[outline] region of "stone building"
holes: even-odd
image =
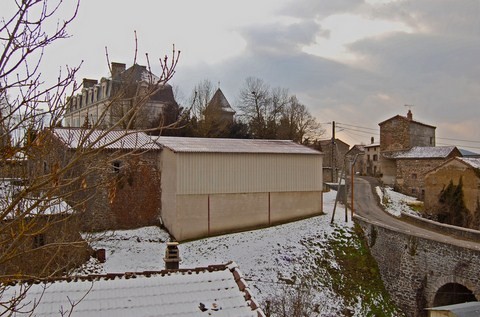
[[[21,218],[9,217],[1,221],[0,240],[0,250],[7,250],[15,243],[8,254],[0,252],[1,263],[0,268],[0,282],[6,282],[16,278],[25,277],[35,277],[40,278],[64,275],[66,271],[79,266],[88,260],[92,252],[86,241],[80,235],[78,218],[66,213],[51,214],[47,213],[39,215],[29,215]]]
[[[371,139],[371,143],[367,145],[364,145],[365,155],[366,175],[371,176],[378,177],[382,177],[382,170],[381,166],[382,162],[382,157],[380,154],[380,143],[374,142],[373,136]]]
[[[444,146],[442,147],[414,147],[407,151],[392,152],[388,158],[395,161],[396,165],[396,177],[395,186],[397,190],[407,195],[415,196],[420,199],[423,199],[425,195],[425,176],[427,172],[437,167],[449,159],[454,157],[461,156],[460,150],[453,146]]]
[[[345,155],[347,162],[350,166],[346,169],[350,172],[352,162],[355,162],[354,166],[354,172],[361,175],[365,175],[366,173],[365,158],[365,150],[364,145],[354,145]]]
[[[161,83],[160,79],[149,71],[146,67],[136,64],[127,69],[125,64],[112,62],[111,67],[111,75],[108,79],[104,77],[99,80],[93,79],[83,79],[83,87],[81,93],[68,99],[64,117],[64,126],[69,127],[94,127],[103,129],[114,127],[120,129],[158,129],[174,122],[178,105],[174,98],[173,91],[170,85]]]
[[[219,87],[205,108],[203,113],[203,117],[204,135],[211,137],[227,137],[230,133],[230,131],[234,123],[234,116],[236,112],[231,106],[223,93]]]
[[[406,151],[414,147],[435,147],[435,133],[436,127],[413,120],[413,115],[410,109],[406,117],[398,115],[379,123],[380,129],[380,148],[379,167],[382,172],[382,180],[386,185],[395,186],[396,182],[397,170],[395,155],[400,151]]]
[[[65,201],[79,213],[82,225],[85,230],[126,229],[159,224],[161,204],[160,173],[158,162],[160,147],[143,132],[127,130],[95,130],[79,128],[56,128],[44,130],[37,138],[30,154],[29,171],[31,179],[40,180],[42,176],[52,177],[58,175],[55,186]]]
[[[351,146],[339,139],[329,139],[327,140],[320,140],[316,146],[324,155],[323,168],[323,172],[324,182],[338,182],[340,171],[344,168],[345,160],[345,156]]]
[[[444,188],[446,188],[451,181],[454,185],[458,185],[461,179],[463,186],[464,203],[472,218],[480,212],[480,208],[479,204],[480,200],[480,158],[474,158],[456,157],[450,159],[427,173],[425,177],[425,210],[431,213],[437,213],[440,194]]]
[[[235,110],[234,111],[223,93],[219,87],[205,108],[204,113],[205,120],[209,120],[221,123],[222,122],[232,124],[234,120]]]

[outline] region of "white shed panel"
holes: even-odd
[[[184,152],[176,154],[177,160],[177,194],[203,194],[236,193],[272,192],[301,191],[322,191],[322,155],[303,154],[261,153],[256,154],[250,153],[190,153]]]

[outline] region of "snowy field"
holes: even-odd
[[[299,278],[313,276],[325,276],[324,281],[315,282],[321,291],[316,291],[314,301],[322,304],[321,316],[338,316],[346,304],[342,302],[342,298],[333,291],[327,270],[317,265],[318,258],[325,258],[332,262],[332,256],[326,256],[325,252],[330,252],[326,246],[341,232],[344,238],[352,234],[353,221],[345,222],[344,206],[338,203],[333,226],[330,224],[333,211],[336,191],[324,193],[324,215],[273,227],[262,229],[214,237],[179,244],[182,268],[191,268],[235,261],[239,266],[259,302],[270,296],[278,294],[287,283],[298,283]],[[164,268],[163,258],[169,235],[158,227],[147,227],[135,230],[108,232],[96,235],[97,241],[92,246],[97,249],[103,247],[106,251],[106,261],[103,265],[91,259],[78,273],[82,274],[125,272],[138,272],[150,270],[160,270]],[[354,307],[347,307],[351,311],[355,311],[354,316],[363,316],[360,299]],[[329,263],[329,267],[338,267],[337,263]],[[397,198],[392,196],[391,201]]]
[[[339,204],[337,207],[334,227],[330,224],[336,191],[331,191],[324,194],[324,209],[325,215],[311,218],[283,225],[257,230],[214,237],[183,243],[179,247],[182,260],[180,267],[185,268],[190,268],[234,261],[238,264],[254,292],[257,300],[261,301],[270,295],[277,293],[285,283],[282,281],[289,280],[294,276],[301,276],[308,275],[304,270],[310,270],[315,267],[315,263],[305,263],[308,259],[303,258],[307,251],[304,242],[310,239],[327,239],[332,232],[340,227],[351,228],[352,222],[345,223],[343,206]],[[95,249],[102,248],[106,249],[106,261],[103,265],[91,259],[78,273],[83,274],[125,272],[137,272],[164,269],[163,257],[169,236],[166,232],[156,227],[146,227],[134,230],[107,232],[96,235],[97,241],[92,244]],[[327,289],[323,292],[318,294],[316,300],[323,303],[330,301],[336,301],[333,307],[338,306],[338,297],[332,292]],[[319,248],[313,252],[321,253],[323,249]],[[329,313],[334,315],[334,310]]]

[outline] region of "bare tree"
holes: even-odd
[[[66,97],[72,98],[81,87],[74,80],[80,66],[62,68],[55,80],[43,77],[42,69],[44,54],[49,46],[68,37],[67,28],[77,15],[79,1],[65,20],[61,15],[65,3],[61,0],[26,0],[12,2],[16,9],[11,16],[2,17],[0,27],[0,137],[1,141],[0,174],[0,283],[0,315],[9,315],[21,307],[21,301],[28,287],[23,288],[14,298],[2,297],[9,281],[26,278],[33,279],[69,274],[69,270],[89,257],[92,252],[78,230],[86,215],[99,202],[112,206],[124,203],[127,195],[121,201],[119,193],[125,193],[125,188],[141,183],[134,175],[149,176],[155,180],[156,167],[152,164],[151,169],[143,157],[152,147],[148,144],[139,142],[132,147],[123,147],[125,138],[138,135],[139,131],[124,130],[120,128],[134,126],[139,110],[149,103],[150,98],[165,86],[175,73],[179,52],[173,48],[172,55],[160,59],[161,75],[147,78],[148,84],[131,94],[127,85],[119,85],[111,99],[93,121],[86,120],[83,128],[65,132],[66,138],[61,141],[55,131],[59,131],[68,104]],[[112,107],[126,101],[132,103],[116,122],[106,127],[103,120],[110,119]],[[164,122],[159,122],[145,132],[166,128]],[[149,58],[146,54],[147,70],[151,70]],[[135,47],[134,61],[138,60]]]
[[[189,102],[191,109],[191,115],[198,121],[202,120],[204,115],[205,110],[208,104],[212,98],[214,93],[214,88],[212,82],[208,79],[204,79],[195,86],[193,91],[190,97],[190,102]]]
[[[279,288],[276,294],[267,298],[263,303],[264,310],[267,317],[289,317],[293,316],[298,317],[308,317],[319,316],[322,308],[317,304],[314,303],[313,288],[303,281],[301,284],[296,285],[291,285],[287,284]]]
[[[239,107],[245,120],[248,124],[252,135],[255,138],[267,138],[267,126],[269,111],[269,106],[271,102],[270,95],[270,87],[261,79],[252,77],[248,77],[245,81],[244,86],[240,91],[239,98]]]
[[[278,87],[273,89],[262,80],[257,78],[250,77],[245,80],[244,87],[240,90],[239,101],[239,107],[242,112],[241,115],[248,124],[252,136],[256,138],[283,139],[289,139],[299,143],[308,143],[320,137],[324,132],[320,125],[310,113],[305,105],[301,104],[295,95],[291,96],[287,89]]]
[[[289,139],[299,143],[304,143],[308,144],[310,140],[318,139],[324,132],[320,125],[316,120],[309,112],[305,105],[301,104],[295,96],[291,96],[288,101],[288,102],[282,109],[280,121],[278,129],[278,137],[282,139]]]

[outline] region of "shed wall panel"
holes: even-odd
[[[322,155],[302,154],[254,154],[248,153],[244,154],[220,153],[176,153],[177,159],[177,194],[201,194],[270,192],[299,191],[316,191],[322,189]]]

